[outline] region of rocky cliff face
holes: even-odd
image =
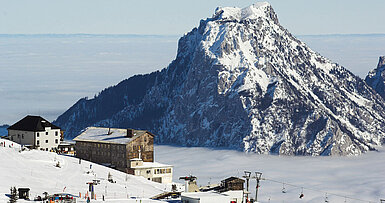
[[[113,87],[106,89],[93,99],[81,99],[54,122],[65,129],[67,136],[72,137],[78,135],[79,131],[88,126],[106,126],[140,128],[147,129],[157,135],[156,142],[188,146],[201,146],[227,148],[259,153],[269,153],[291,155],[356,155],[374,148],[384,142],[385,128],[385,111],[384,101],[362,80],[344,68],[319,55],[293,36],[279,24],[277,17],[269,3],[258,3],[246,8],[217,8],[213,17],[201,21],[199,27],[194,29],[179,40],[177,57],[168,67],[159,72],[130,78]]]
[[[381,97],[385,99],[385,56],[381,56],[379,59],[379,62],[377,68],[369,72],[369,73],[365,79],[365,82],[374,89],[377,93],[381,95]]]

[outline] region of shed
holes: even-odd
[[[18,188],[19,198],[19,199],[23,199],[28,200],[29,198],[29,193],[30,189],[28,188]]]

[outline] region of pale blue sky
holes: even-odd
[[[229,6],[244,7],[256,2],[251,0],[196,0],[192,1],[178,0],[149,0],[145,1],[119,0],[0,0],[0,34],[68,33],[113,34],[138,34],[161,35],[180,35],[191,30],[198,25],[200,19],[211,17],[217,6]],[[375,33],[385,33],[385,22],[383,24],[385,4],[385,0],[269,0],[277,14],[282,25],[296,35],[315,34],[352,34]]]

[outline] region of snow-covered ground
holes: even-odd
[[[35,150],[19,152],[21,147],[15,143],[10,147],[12,142],[0,139],[0,142],[6,142],[6,147],[0,147],[0,202],[7,202],[9,198],[4,195],[10,193],[10,188],[14,186],[18,188],[23,187],[31,188],[30,195],[31,199],[45,192],[51,194],[64,192],[76,195],[82,194],[83,197],[88,188],[87,182],[91,182],[95,179],[99,179],[101,184],[95,186],[95,193],[97,197],[97,201],[101,202],[103,194],[108,202],[140,202],[135,198],[142,199],[142,202],[160,202],[147,199],[153,196],[162,193],[166,186],[161,184],[146,180],[145,178],[130,175],[96,164],[92,164],[92,169],[90,169],[90,162],[82,160],[80,165],[77,158],[59,155],[49,152]],[[108,173],[111,173],[113,178],[116,183],[111,183],[107,181]],[[57,162],[60,162],[60,168],[55,166]]]
[[[385,198],[385,149],[381,149],[377,152],[370,152],[361,156],[353,157],[294,157],[250,154],[229,150],[216,150],[204,148],[192,148],[155,145],[155,157],[158,162],[174,165],[174,181],[178,182],[178,177],[192,174],[198,177],[198,184],[217,183],[230,176],[242,176],[245,169],[253,172],[258,171],[263,173],[262,177],[266,179],[261,181],[261,185],[258,196],[261,203],[268,202],[312,202],[317,203],[325,201],[326,192],[329,202],[344,202],[346,197],[346,202],[363,202],[355,199],[365,200],[364,202],[379,202],[379,198]],[[8,147],[12,142],[0,139],[0,143],[6,141],[6,147],[0,147],[0,202],[5,202],[9,199],[4,195],[9,193],[11,186],[31,188],[31,198],[40,195],[44,192],[52,193],[67,192],[77,195],[81,192],[83,196],[89,187],[85,183],[96,178],[101,180],[101,184],[95,187],[97,202],[101,202],[101,196],[105,193],[107,202],[136,202],[136,199],[127,199],[127,196],[132,197],[144,198],[143,202],[157,202],[152,200],[145,199],[160,193],[166,189],[164,185],[148,181],[141,177],[136,177],[95,164],[90,168],[90,163],[83,160],[80,165],[77,158],[58,155],[54,153],[33,150],[19,152],[20,147],[15,144],[12,148]],[[116,183],[107,182],[108,171],[112,174]],[[252,198],[255,191],[255,180],[251,180]],[[304,199],[298,199],[303,187]],[[286,193],[282,193],[283,184],[280,182],[285,182]],[[60,162],[61,168],[55,167],[56,162]]]
[[[174,165],[174,177],[175,182],[181,176],[185,176],[191,174],[198,177],[198,185],[206,185],[208,182],[213,183],[217,183],[226,178],[232,176],[242,176],[245,170],[253,172],[258,171],[263,173],[262,177],[268,180],[261,180],[261,184],[258,197],[260,202],[287,202],[291,203],[300,202],[312,202],[317,203],[325,201],[325,195],[330,202],[344,202],[346,197],[346,202],[364,202],[348,198],[362,199],[365,202],[379,202],[380,198],[385,199],[385,149],[381,149],[377,152],[372,152],[356,157],[295,157],[268,155],[247,154],[230,150],[215,150],[204,148],[192,148],[157,145],[155,148],[155,157],[157,161]],[[255,180],[251,180],[252,196],[255,196]],[[285,182],[286,193],[282,193],[283,184],[279,182]],[[304,199],[298,199],[303,188]]]

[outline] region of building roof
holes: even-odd
[[[101,142],[105,143],[126,144],[143,135],[147,133],[148,134],[152,136],[154,135],[152,134],[147,131],[143,130],[123,129],[116,128],[94,127],[87,127],[80,135],[73,139],[75,141]],[[129,130],[132,130],[132,137],[127,136]]]
[[[15,130],[32,131],[34,132],[45,131],[46,126],[47,127],[51,127],[51,129],[60,129],[58,126],[54,125],[45,119],[39,116],[34,116],[28,115],[22,119],[6,129],[11,130]]]
[[[235,180],[243,182],[244,182],[246,181],[242,179],[237,177],[231,177],[227,178],[221,181],[224,182],[229,182]]]
[[[220,197],[227,196],[229,195],[220,194],[222,193],[212,192],[184,192],[180,195],[186,197],[193,199],[197,199],[198,200],[203,197]]]
[[[172,165],[168,165],[156,162],[143,162],[143,165],[131,167],[134,169],[139,169],[154,168],[158,168],[173,167]]]

